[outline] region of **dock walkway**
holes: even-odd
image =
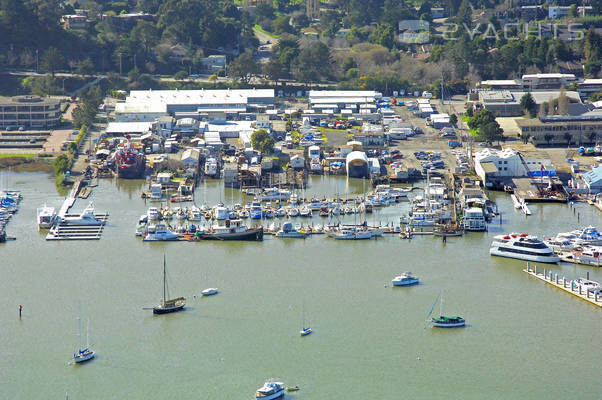
[[[523,271],[551,285],[598,307],[602,307],[602,295],[595,293],[591,293],[582,289],[581,286],[576,285],[573,280],[569,280],[565,277],[559,277],[557,273],[550,271],[543,270],[543,272],[537,272],[537,266],[531,269],[528,263],[526,268]]]

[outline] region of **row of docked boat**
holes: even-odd
[[[6,190],[1,192],[0,193],[0,243],[5,242],[6,240],[6,226],[13,215],[17,212],[19,208],[19,204],[22,198],[21,192],[17,190]]]
[[[187,240],[191,241],[196,240],[218,240],[227,241],[231,240],[254,241],[263,241],[263,227],[248,227],[239,219],[218,220],[209,226],[193,225],[186,226],[180,225],[175,228],[164,222],[157,222],[141,219],[136,230],[136,236],[143,237],[143,241],[166,241]]]
[[[554,238],[549,238],[542,240],[535,236],[524,233],[520,234],[516,233],[497,235],[493,239],[490,250],[491,255],[513,258],[527,261],[547,263],[556,263],[563,260],[581,264],[602,266],[602,234],[594,227],[590,226],[569,232],[560,233]]]

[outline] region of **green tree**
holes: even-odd
[[[370,41],[388,48],[388,49],[392,49],[395,45],[395,29],[389,24],[385,23],[383,24],[379,24],[376,28],[370,35]]]
[[[64,62],[64,60],[59,50],[55,47],[49,47],[43,54],[41,58],[42,65],[46,71],[50,72],[52,77],[54,77],[56,70],[62,66]]]
[[[76,69],[77,74],[81,75],[82,76],[89,76],[93,75],[94,71],[94,64],[93,64],[91,59],[88,57],[82,61],[77,64]]]
[[[457,121],[458,123],[458,119],[456,115],[457,114],[451,114],[449,120],[449,121],[452,125],[456,125]]]
[[[228,69],[229,75],[235,78],[239,79],[243,82],[248,83],[252,76],[257,74],[261,71],[260,66],[256,63],[253,55],[251,51],[246,51],[231,62]]]
[[[253,132],[251,136],[251,143],[254,149],[259,151],[263,154],[269,154],[273,149],[275,142],[274,138],[264,129],[260,129]]]
[[[498,141],[503,140],[503,131],[497,122],[493,121],[486,124],[480,127],[478,131],[478,135],[481,140],[491,143],[496,140]]]
[[[534,118],[536,115],[537,106],[530,92],[528,92],[523,95],[520,100],[520,105],[523,110],[529,114],[531,118]]]
[[[187,78],[188,77],[188,73],[186,71],[182,70],[181,70],[174,74],[174,79],[177,80],[183,80]]]

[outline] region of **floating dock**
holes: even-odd
[[[526,268],[523,271],[555,287],[573,295],[589,303],[602,308],[602,295],[584,290],[580,286],[575,284],[573,280],[569,280],[565,277],[561,277],[557,274],[543,268],[543,272],[537,272],[537,265],[532,270],[529,265],[528,263]]]
[[[45,239],[48,240],[98,240],[100,239],[105,225],[108,218],[108,214],[95,214],[95,217],[104,222],[100,225],[86,225],[64,224],[59,224],[51,228]],[[78,216],[76,215],[66,215],[69,216]]]

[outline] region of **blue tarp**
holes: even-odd
[[[529,171],[529,176],[532,177],[553,176],[551,177],[556,176],[555,170],[537,170],[533,171]]]

